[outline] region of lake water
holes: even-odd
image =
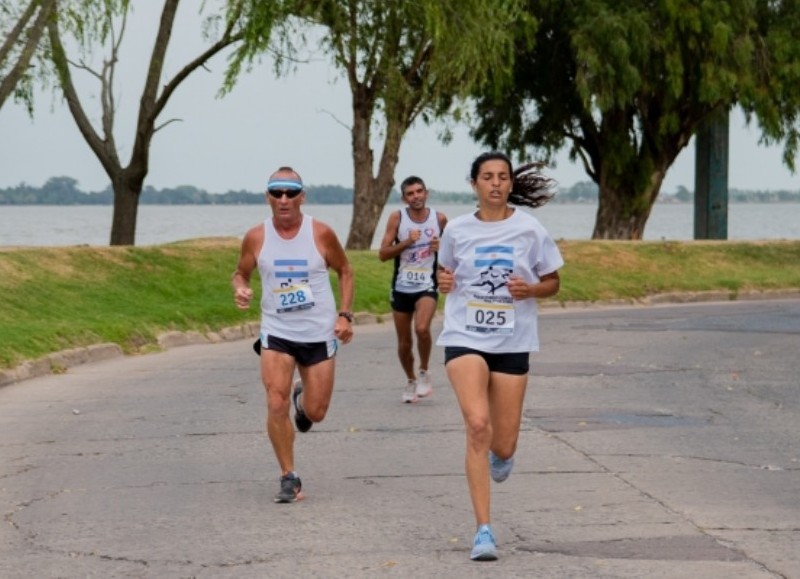
[[[0,246],[31,246],[108,245],[112,218],[112,206],[0,206]],[[240,238],[245,231],[270,214],[268,206],[252,205],[225,206],[203,205],[169,206],[161,205],[141,205],[139,209],[136,244],[141,246],[158,244],[193,238],[230,236]],[[800,239],[800,203],[768,204],[730,204],[728,212],[728,238],[732,240]],[[597,205],[566,204],[551,204],[532,211],[556,239],[584,240],[591,238]],[[656,204],[645,229],[644,240],[692,240],[694,228],[694,206],[689,204]],[[304,212],[325,221],[332,226],[344,244],[348,233],[352,216],[352,207],[347,205],[310,205],[304,205]],[[431,205],[451,218],[474,210],[470,205]],[[390,211],[397,209],[400,205],[388,205],[383,214],[374,238],[373,249],[379,244]]]

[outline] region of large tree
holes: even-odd
[[[81,133],[108,175],[114,192],[114,205],[110,245],[134,245],[139,201],[144,181],[149,171],[150,146],[156,132],[168,123],[158,120],[169,99],[184,80],[220,52],[242,38],[236,11],[231,12],[229,20],[222,20],[216,40],[210,40],[208,46],[187,63],[171,78],[165,78],[164,64],[180,0],[165,0],[140,98],[134,137],[130,155],[126,163],[121,159],[115,133],[116,112],[115,73],[129,8],[129,0],[85,0],[82,11],[59,11],[59,19],[53,19],[48,27],[52,62],[55,66],[57,78],[71,113]],[[73,79],[73,71],[87,72],[96,79],[99,87],[99,127],[93,124],[84,104],[92,97],[81,99]],[[108,53],[99,70],[94,68],[81,57],[68,55],[61,37],[65,32],[75,41],[76,51],[80,55],[97,51],[98,46],[107,47]]]
[[[758,120],[765,142],[784,142],[786,163],[793,169],[798,142],[797,112],[800,108],[800,47],[800,0],[529,0],[528,12],[539,21],[535,44],[519,42],[513,81],[498,90],[481,92],[477,109],[480,122],[472,134],[492,146],[504,146],[524,157],[535,151],[548,157],[567,144],[573,159],[579,159],[599,189],[599,203],[593,239],[640,239],[666,173],[701,124],[737,104]]]
[[[346,77],[351,93],[353,119],[350,127],[354,177],[353,219],[346,245],[347,249],[369,249],[378,223],[395,181],[395,172],[404,135],[418,119],[427,121],[454,113],[453,103],[486,81],[491,70],[498,78],[509,71],[513,48],[513,24],[524,21],[529,26],[520,0],[299,0],[288,9],[304,24],[321,36],[320,45]],[[255,57],[276,43],[261,31],[259,14],[272,4],[266,0],[249,0],[249,31],[235,66],[239,66],[242,60]],[[376,159],[373,145],[382,147]]]
[[[36,54],[50,18],[55,8],[56,0],[31,0],[24,4],[7,0],[0,0],[0,35],[3,39],[0,45],[0,109],[9,97],[13,95],[25,103],[32,111],[32,88],[30,66]]]

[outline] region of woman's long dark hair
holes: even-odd
[[[512,190],[509,196],[508,203],[519,206],[539,207],[551,200],[556,193],[557,182],[543,175],[540,171],[546,164],[538,162],[531,162],[514,169],[509,157],[501,152],[493,151],[479,155],[472,163],[470,174],[470,178],[474,182],[479,174],[481,166],[486,162],[492,160],[500,160],[506,163],[512,176]]]

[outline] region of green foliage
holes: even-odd
[[[9,97],[25,106],[29,114],[33,114],[34,86],[36,80],[47,79],[41,47],[46,45],[46,25],[56,16],[58,6],[55,0],[32,0],[20,1],[0,0],[0,109],[6,102]]]
[[[294,0],[273,1],[263,0],[227,0],[226,18],[227,22],[236,22],[242,35],[242,41],[230,58],[225,77],[223,92],[230,92],[242,72],[251,70],[253,63],[258,61],[264,53],[270,52],[276,61],[276,71],[280,71],[287,58],[291,60],[296,53],[298,44],[302,44],[303,38],[296,38],[294,34],[295,24],[289,17],[294,7],[298,2]]]
[[[799,0],[672,0],[657,2],[646,0],[580,0],[573,2],[539,0],[527,3],[530,16],[540,22],[533,47],[524,37],[518,41],[513,83],[501,93],[483,90],[478,95],[476,136],[490,146],[511,149],[521,160],[536,152],[548,157],[567,144],[572,157],[582,159],[590,178],[601,187],[600,205],[609,204],[610,210],[597,213],[617,223],[596,224],[596,232],[606,226],[611,229],[633,219],[645,220],[667,170],[701,124],[738,104],[758,119],[766,142],[782,141],[785,145],[785,156],[790,168],[797,151],[800,101],[800,44],[796,40],[800,24]]]
[[[268,51],[280,61],[293,61],[302,49],[319,47],[341,68],[351,85],[362,84],[368,89],[366,97],[381,102],[388,114],[408,115],[408,107],[421,109],[434,102],[450,102],[455,96],[467,96],[470,89],[485,82],[490,70],[509,72],[513,54],[513,44],[508,29],[526,22],[529,30],[531,21],[522,9],[522,0],[463,0],[389,1],[355,0],[348,2],[337,0],[301,0],[278,2],[262,0],[229,0],[229,10],[237,9],[245,31],[244,41],[233,56],[227,76],[229,87],[245,67]],[[315,47],[307,46],[308,38],[312,38]]]
[[[243,44],[235,53],[229,73],[229,86],[243,66],[269,50],[289,60],[297,58],[297,47],[306,48],[305,39],[307,34],[319,49],[326,53],[348,82],[352,97],[353,120],[350,128],[354,166],[354,219],[346,244],[350,248],[367,248],[392,188],[402,140],[410,127],[420,118],[424,122],[459,114],[456,104],[492,77],[505,77],[511,69],[513,50],[513,28],[530,20],[522,9],[524,0],[388,0],[299,0],[282,4],[284,17],[278,26],[263,24],[255,17],[265,8],[266,0],[245,1],[248,33]],[[376,157],[374,143],[382,138],[382,145]]]

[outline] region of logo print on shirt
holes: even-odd
[[[419,263],[433,255],[434,253],[431,248],[430,240],[434,235],[434,228],[426,228],[422,231],[422,235],[418,241],[405,251],[405,259],[411,264]],[[406,233],[406,237],[410,237],[412,231],[418,228],[408,227]]]
[[[277,259],[272,262],[275,270],[274,276],[281,281],[280,287],[286,287],[298,282],[303,282],[308,283],[309,279],[308,260],[302,259]]]
[[[513,272],[513,247],[504,245],[478,246],[475,250],[474,267],[480,270],[479,280],[470,286],[485,287],[490,294],[495,294],[497,290],[507,285],[508,279]]]

